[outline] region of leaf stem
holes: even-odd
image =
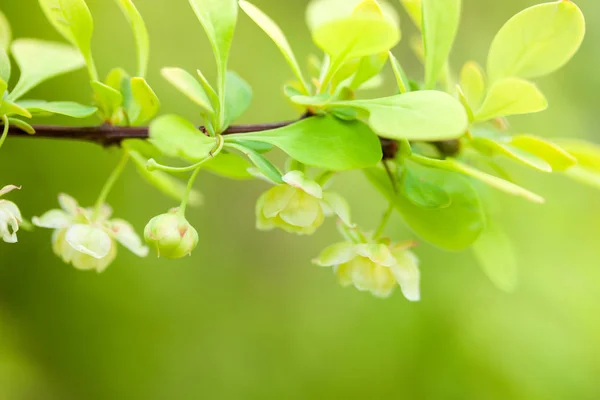
[[[375,240],[379,239],[383,234],[390,220],[394,210],[394,204],[390,202],[386,211],[378,227],[374,236]]]
[[[127,151],[123,151],[123,154],[120,161],[114,170],[109,177],[107,181],[102,189],[98,198],[96,202],[94,210],[93,219],[96,219],[100,213],[101,209],[105,202],[110,192],[121,175],[129,159],[129,154]]]
[[[5,115],[2,116],[3,128],[3,132],[1,137],[0,138],[0,148],[2,147],[8,135],[9,129],[9,120],[7,116]]]

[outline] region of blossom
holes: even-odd
[[[173,259],[181,258],[187,255],[191,255],[191,253],[197,245],[199,240],[197,232],[186,219],[183,215],[180,215],[178,209],[171,210],[171,212],[154,217],[147,225],[144,232],[145,239],[148,245],[156,249],[158,255]]]
[[[19,226],[22,222],[22,217],[19,209],[15,203],[1,199],[2,196],[16,189],[21,189],[18,187],[11,184],[0,189],[0,237],[1,235],[3,241],[7,243],[15,243],[18,241],[16,233],[19,229]]]
[[[416,256],[408,249],[412,244],[402,244],[391,246],[381,243],[364,243],[342,242],[331,246],[324,250],[318,258],[312,261],[317,265],[325,267],[332,267],[341,285],[345,287],[354,285],[359,291],[367,291],[380,298],[386,298],[390,296],[395,288],[399,285],[405,297],[411,301],[420,301],[420,272],[418,266],[419,262]]]
[[[324,192],[321,186],[316,182],[307,178],[302,171],[292,171],[283,176],[284,184],[277,185],[266,192],[258,199],[256,207],[257,225],[258,230],[271,230],[275,228],[279,228],[291,233],[302,235],[311,235],[322,225],[326,216],[336,214],[349,224],[349,211],[345,200],[335,193]]]
[[[104,271],[114,260],[117,254],[117,241],[138,256],[143,257],[147,256],[149,250],[142,242],[132,226],[126,221],[119,219],[110,219],[113,210],[105,204],[98,210],[80,207],[75,199],[65,194],[59,194],[60,209],[51,210],[40,217],[34,217],[32,221],[34,225],[45,228],[54,229],[52,240],[54,252],[66,262],[81,270],[94,270],[100,273]]]

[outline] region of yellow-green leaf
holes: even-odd
[[[529,153],[533,154],[549,163],[553,171],[563,171],[577,164],[577,159],[572,155],[558,145],[538,137],[531,135],[519,135],[512,137],[510,144],[512,146],[526,151]]]
[[[11,27],[9,22],[5,15],[0,10],[0,49],[8,51],[10,44],[12,40],[12,36]]]
[[[119,5],[131,26],[133,31],[137,50],[138,70],[138,76],[143,78],[146,75],[149,57],[150,48],[148,32],[143,19],[141,15],[135,6],[132,0],[117,0]]]
[[[142,125],[148,122],[157,114],[160,108],[160,102],[153,90],[143,78],[139,77],[131,78],[131,98],[128,105],[126,104],[128,118],[131,126],[137,126]]]
[[[422,0],[399,0],[412,20],[417,27],[417,28],[422,29],[422,23],[423,19],[422,14]]]
[[[306,21],[309,28],[312,31],[325,23],[338,19],[343,19],[351,15],[355,9],[363,0],[312,0],[307,7],[306,16]],[[378,2],[385,16],[393,23],[399,27],[400,21],[399,17],[393,6],[384,0]]]
[[[563,66],[572,58],[579,48],[585,35],[585,19],[579,8],[572,2],[568,0],[561,0],[538,5],[529,8],[521,12],[508,21],[501,29],[493,41],[490,50],[488,58],[488,73],[492,82],[508,77],[536,78],[553,72]]]
[[[422,4],[423,16],[423,28],[422,32],[425,51],[425,87],[432,90],[446,66],[447,60],[453,45],[459,27],[461,8],[461,0],[423,0]]]
[[[396,80],[400,93],[403,94],[411,91],[410,82],[404,70],[394,55],[390,51],[389,56],[390,61]]]
[[[202,108],[207,114],[212,115],[214,112],[211,102],[202,85],[190,74],[186,71],[180,68],[163,68],[161,72],[164,78],[168,80],[171,84],[187,97]]]
[[[244,0],[241,0],[239,4],[243,11],[272,39],[279,48],[294,73],[303,86],[306,93],[309,93],[309,85],[304,78],[300,67],[288,41],[281,29],[275,22],[258,8],[252,4]]]
[[[85,60],[87,65],[91,80],[98,80],[98,76],[92,55],[91,44],[93,32],[93,19],[85,1],[83,0],[39,0],[41,7],[47,18],[55,28],[65,39],[78,48]]]
[[[475,62],[467,62],[461,71],[460,80],[460,86],[468,102],[472,109],[477,109],[482,105],[486,90],[486,85],[484,73],[481,67]]]
[[[473,246],[473,250],[474,254],[486,275],[495,286],[504,291],[509,293],[514,291],[517,285],[518,277],[518,270],[517,259],[512,241],[497,225],[488,218],[487,226]]]
[[[517,78],[505,78],[493,84],[489,90],[485,99],[480,109],[476,112],[475,119],[478,121],[487,121],[498,117],[539,112],[545,110],[548,106],[548,102],[536,85],[528,81]]]
[[[503,143],[488,138],[478,137],[472,139],[469,143],[477,150],[481,153],[490,157],[498,155],[502,155],[508,157],[529,167],[545,172],[552,172],[552,167],[546,160],[524,149],[511,145],[507,140],[507,143]]]

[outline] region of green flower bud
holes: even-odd
[[[354,286],[361,291],[367,291],[380,298],[386,298],[390,296],[395,288],[399,285],[405,297],[411,301],[420,301],[420,295],[419,287],[420,275],[417,257],[408,248],[409,244],[398,245],[391,247],[385,244],[377,243],[363,243],[357,244],[349,242],[334,244],[323,251],[319,257],[312,262],[320,266],[332,267],[343,287]]]
[[[144,233],[146,242],[150,246],[155,248],[159,256],[163,256],[167,258],[176,259],[181,258],[187,255],[191,255],[191,253],[197,245],[199,240],[197,231],[191,225],[184,216],[179,215],[174,211],[154,217],[147,225]]]

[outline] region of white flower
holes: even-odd
[[[359,291],[368,291],[377,297],[386,298],[390,296],[395,288],[399,285],[405,297],[411,301],[420,301],[420,274],[417,257],[407,248],[412,247],[412,243],[390,246],[380,243],[361,243],[343,242],[331,246],[324,250],[318,258],[312,262],[322,267],[333,267],[340,283],[344,287],[354,285]]]
[[[124,220],[116,219],[109,220],[112,210],[108,205],[104,205],[97,214],[91,209],[80,208],[76,200],[62,193],[59,197],[60,209],[51,210],[40,217],[34,217],[32,221],[36,226],[55,230],[52,237],[53,251],[66,262],[81,270],[94,270],[102,273],[115,259],[117,252],[116,241],[140,257],[146,257],[149,250],[143,243],[130,224]]]
[[[0,199],[0,236],[5,243],[15,243],[18,241],[16,233],[19,229],[19,226],[22,222],[22,217],[19,209],[14,202]],[[0,189],[0,197],[16,189],[21,189],[18,187],[11,184]]]

